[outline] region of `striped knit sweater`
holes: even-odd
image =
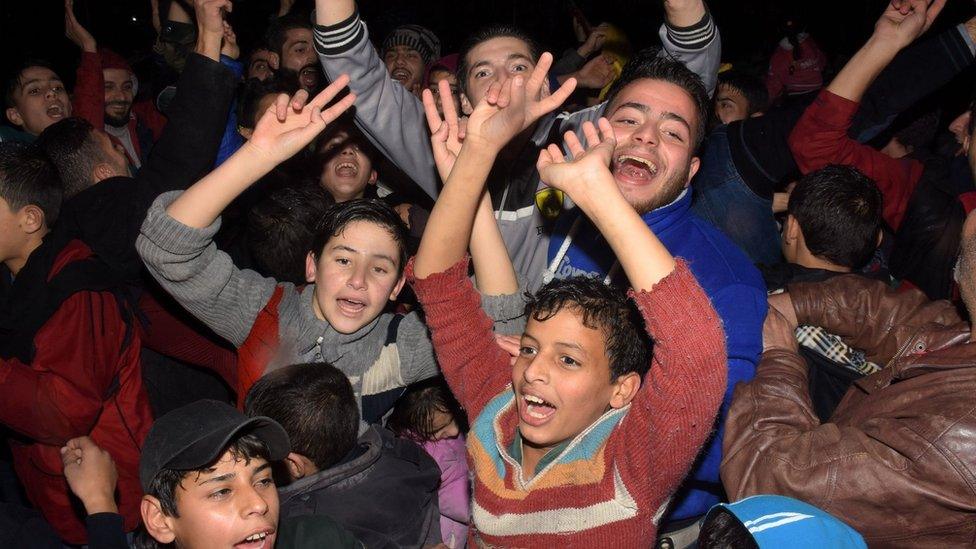
[[[521,466],[507,453],[519,426],[508,356],[494,342],[491,320],[480,310],[478,294],[467,277],[467,260],[422,280],[414,278],[412,262],[407,273],[424,308],[440,365],[451,389],[467,412],[472,429],[468,439],[468,457],[474,476],[473,541],[488,546],[521,547],[648,547],[653,545],[659,520],[710,431],[721,400],[726,380],[724,338],[720,322],[709,300],[683,261],[650,292],[631,293],[655,342],[652,365],[636,398],[628,407],[608,412],[574,439],[555,460],[528,482],[522,481]]]

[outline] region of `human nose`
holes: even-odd
[[[249,486],[245,491],[241,508],[242,516],[246,517],[252,515],[265,515],[269,509],[269,505],[264,495],[259,492],[253,486]]]
[[[352,270],[346,284],[351,288],[357,290],[365,289],[366,286],[365,265],[358,265]]]
[[[548,377],[547,366],[546,368],[545,361],[539,353],[534,356],[522,358],[530,361],[523,372],[523,379],[529,383],[545,381]]]
[[[656,128],[653,124],[647,123],[639,125],[632,134],[632,139],[643,144],[656,145],[659,141],[659,136]]]

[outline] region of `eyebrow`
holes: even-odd
[[[302,38],[294,42],[289,47],[293,47],[300,44],[304,44],[306,45],[310,42],[306,39]]]
[[[674,120],[684,125],[689,132],[691,132],[691,126],[685,118],[675,113],[668,111],[662,111],[659,116],[659,119],[666,120]],[[614,113],[624,108],[633,108],[645,114],[649,114],[651,110],[650,106],[635,102],[626,102],[628,103],[623,103],[614,109]]]
[[[333,246],[332,250],[340,250],[359,255],[361,252],[351,247],[342,244],[338,244]],[[370,254],[370,257],[380,259],[388,260],[391,264],[396,265],[397,263],[393,258],[388,255],[379,253],[381,254]]]
[[[513,53],[508,56],[505,60],[505,62],[509,62],[513,60],[519,59],[531,62],[531,59],[527,56],[523,54],[519,53]],[[487,60],[483,60],[474,64],[469,71],[469,72],[474,70],[482,66],[491,65],[491,62]]]
[[[230,472],[225,474],[210,478],[201,482],[198,482],[198,485],[204,485],[208,483],[218,483],[230,480],[237,476],[237,472]],[[271,467],[271,462],[265,461],[262,465],[256,468],[252,474],[257,474]],[[205,474],[213,472],[217,468],[209,468],[202,471],[201,473]]]
[[[24,88],[31,84],[40,82],[44,82],[46,79],[38,78],[35,78],[28,80],[21,83],[21,88]],[[55,82],[62,83],[61,79],[58,77],[53,77],[55,78],[50,78],[46,80],[48,82]]]

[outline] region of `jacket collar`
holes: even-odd
[[[298,480],[286,486],[279,488],[279,494],[282,502],[294,497],[323,489],[360,474],[369,469],[381,456],[383,444],[383,438],[378,426],[372,425],[358,438],[357,445],[354,451],[359,450],[359,455],[313,475]]]
[[[867,376],[853,382],[867,394],[883,389],[900,380],[910,379],[922,375],[959,369],[976,368],[976,343],[969,342],[970,334],[969,324],[962,322],[942,329],[923,332],[909,340],[889,365],[873,375]]]
[[[655,233],[659,235],[678,223],[686,219],[690,210],[692,198],[692,194],[687,186],[678,197],[670,203],[648,212],[641,216],[644,221]]]

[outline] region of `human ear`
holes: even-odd
[[[405,283],[405,275],[401,275],[399,279],[391,292],[390,301],[395,301],[402,289]]]
[[[291,481],[295,481],[308,475],[308,473],[305,469],[304,462],[301,456],[293,452],[288,454],[284,461],[286,467]]]
[[[306,258],[306,262],[305,273],[306,282],[314,283],[317,271],[317,261],[315,256],[313,252],[309,252]]]
[[[630,372],[617,378],[613,385],[613,392],[610,399],[610,407],[616,409],[622,408],[631,402],[640,388],[641,382],[641,376],[635,372]]]
[[[796,219],[792,214],[788,214],[784,226],[784,239],[788,242],[792,242],[798,239],[800,235],[800,227]]]
[[[378,178],[378,173],[375,169],[371,171],[368,181],[369,184],[374,184],[377,182]]]
[[[162,510],[162,506],[157,498],[151,496],[145,495],[141,501],[140,508],[142,519],[148,533],[157,541],[163,544],[172,543],[175,539],[176,535],[173,529],[172,518],[167,516]]]
[[[23,126],[24,124],[23,119],[17,108],[11,107],[6,110],[6,117],[13,125],[18,126]]]
[[[280,58],[278,54],[273,52],[269,54],[268,64],[273,70],[278,71],[280,64]]]
[[[25,233],[34,233],[43,229],[46,225],[45,214],[41,208],[32,204],[23,207],[20,213],[22,217],[22,226]]]
[[[687,180],[685,184],[686,187],[694,177],[698,171],[700,167],[700,159],[697,157],[693,157],[689,165],[689,169],[688,176]]]
[[[97,163],[93,169],[92,179],[95,183],[121,174],[116,174],[114,169],[108,163]]]

